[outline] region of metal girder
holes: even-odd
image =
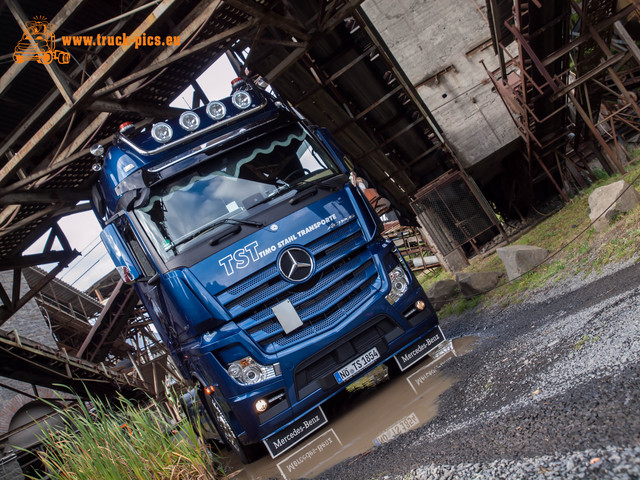
[[[208,21],[215,11],[221,4],[222,0],[203,0],[185,19],[172,30],[171,34],[187,40],[187,45],[192,36],[196,35],[203,25]],[[139,70],[165,60],[175,53],[181,47],[177,45],[171,46],[166,46],[156,54],[152,54],[147,57],[142,65],[139,66]],[[143,78],[137,82],[129,83],[118,99],[125,97],[136,91],[147,80]],[[102,96],[102,93],[94,93],[93,98]],[[113,80],[108,85],[113,85]]]
[[[102,361],[107,352],[109,339],[114,339],[128,321],[131,314],[135,306],[139,300],[137,294],[131,285],[126,285],[121,279],[114,289],[95,323],[86,337],[76,355],[80,358],[84,357],[91,361]],[[91,351],[87,348],[92,345]]]
[[[133,45],[122,45],[116,49],[104,63],[73,93],[71,105],[66,104],[59,108],[49,119],[0,170],[0,185],[5,185],[9,180],[9,176],[16,171],[19,166],[33,154],[34,149],[52,134],[55,130],[82,102],[87,100],[100,84],[105,81],[133,47]],[[140,36],[158,22],[165,18],[181,0],[163,0],[131,34],[131,37]]]
[[[10,298],[4,287],[0,283],[0,298],[3,304],[0,308],[0,326],[4,323],[17,311],[29,301],[48,283],[80,253],[72,249],[60,227],[56,224],[52,228],[44,247],[42,253],[21,256],[7,259],[0,264],[0,270],[13,270],[13,277]],[[21,297],[20,293],[21,273],[22,268],[45,263],[57,263],[56,267],[49,272],[35,285]],[[53,251],[52,247],[56,239],[62,245],[62,250]]]
[[[112,92],[160,70],[186,57],[199,52],[215,44],[237,35],[251,28],[257,23],[254,19],[246,22],[214,36],[174,55],[164,60],[156,62],[151,65],[121,79],[111,85],[102,88],[95,91],[94,96],[96,98]]]
[[[269,83],[271,83],[283,73],[301,57],[307,52],[309,45],[306,43],[302,43],[300,47],[297,48],[286,57],[276,66],[268,73],[264,75],[264,79]]]
[[[246,13],[259,20],[263,23],[271,24],[277,28],[305,41],[309,40],[310,36],[308,32],[294,19],[277,14],[263,7],[256,2],[241,0],[224,0],[225,3]]]
[[[640,49],[637,44],[627,31],[623,24],[619,20],[614,23],[614,28],[619,36],[625,43],[635,58],[639,65],[640,63]]]
[[[15,143],[23,134],[34,126],[45,112],[58,100],[60,93],[58,89],[54,88],[39,104],[35,110],[30,113],[6,139],[0,145],[0,157],[4,156]],[[70,74],[72,78],[82,74],[85,70],[86,66],[84,63],[74,67]],[[106,33],[109,35],[115,34],[120,23]],[[99,46],[94,53],[98,53],[105,47]],[[13,65],[26,65],[26,63]],[[70,1],[68,5],[72,3]]]
[[[34,221],[50,215],[52,215],[56,218],[81,212],[91,210],[91,205],[88,203],[81,204],[69,207],[54,206],[48,207],[29,216],[0,230],[0,237],[4,236],[17,230],[25,226]]]
[[[18,380],[25,381],[69,393],[69,388],[82,397],[88,392],[99,395],[112,396],[119,392],[129,398],[141,398],[151,391],[151,385],[113,370],[106,368],[104,364],[94,364],[69,355],[64,351],[56,351],[46,346],[38,344],[28,339],[23,339],[15,332],[0,332],[0,375]]]
[[[546,66],[552,63],[568,53],[572,50],[578,47],[590,39],[590,35],[581,35],[581,36],[565,45],[561,48],[546,57],[542,60],[542,64]],[[592,27],[597,31],[600,31],[610,26],[620,19],[625,17],[635,10],[634,5],[629,5],[611,17]]]
[[[362,4],[364,0],[347,0],[344,4],[340,6],[337,10],[322,23],[320,30],[324,33],[326,33],[332,30],[341,22],[350,15]]]
[[[119,112],[130,112],[137,113],[144,116],[155,117],[169,117],[177,115],[183,110],[171,107],[164,107],[152,104],[127,101],[112,101],[98,100],[88,105],[87,110],[101,112],[106,112],[110,113]]]
[[[556,100],[590,80],[617,63],[625,58],[625,53],[621,53],[611,56],[610,58],[600,64],[595,68],[588,72],[567,85],[558,89],[551,97],[552,100]]]
[[[86,190],[52,189],[46,190],[31,190],[19,191],[0,196],[0,205],[25,204],[34,203],[38,204],[43,203],[77,203],[77,202],[90,199],[90,191]]]

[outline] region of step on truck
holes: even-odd
[[[193,382],[222,439],[247,463],[266,448],[274,459],[328,422],[321,405],[359,377],[385,361],[394,361],[403,369],[422,359],[443,340],[434,309],[393,243],[382,238],[380,220],[359,189],[355,187],[349,162],[327,130],[311,125],[272,92],[243,79],[236,80],[230,96],[141,129],[124,123],[107,152],[99,144],[92,147],[100,173],[92,194],[92,206],[103,228],[101,237],[124,282],[132,283],[185,379]]]

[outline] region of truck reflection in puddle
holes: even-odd
[[[364,455],[370,450],[426,423],[436,416],[438,409],[438,397],[452,385],[453,379],[442,374],[438,367],[455,356],[463,355],[473,348],[477,337],[462,337],[443,342],[441,346],[418,365],[394,378],[389,376],[387,367],[382,365],[355,383],[348,389],[351,393],[324,407],[330,420],[328,425],[301,446],[274,460],[267,456],[249,465],[241,465],[237,459],[231,458],[226,471],[230,473],[229,477],[240,480],[293,479],[312,477],[348,458]],[[374,387],[377,391],[371,392]]]

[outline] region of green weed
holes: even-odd
[[[64,422],[64,428],[56,429],[43,428],[43,440],[44,449],[39,455],[46,469],[46,475],[30,478],[49,478],[57,480],[175,480],[181,479],[212,480],[223,474],[217,459],[201,441],[199,434],[189,421],[181,418],[176,400],[163,405],[151,400],[146,407],[139,406],[121,396],[110,403],[98,398],[91,398],[89,403],[66,409],[55,407]]]
[[[597,341],[601,338],[598,336],[593,336],[593,337],[587,334],[585,334],[582,339],[577,342],[574,346],[574,350],[578,350],[582,348],[587,342],[592,343],[598,342]]]

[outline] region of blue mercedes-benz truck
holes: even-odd
[[[363,374],[385,361],[397,362],[401,370],[423,358],[443,340],[436,315],[425,294],[393,243],[382,238],[380,221],[358,188],[353,185],[348,161],[326,129],[312,126],[273,94],[241,79],[235,84],[231,96],[141,129],[124,123],[107,152],[98,145],[92,147],[100,172],[92,196],[93,208],[103,228],[101,237],[124,281],[133,285],[186,380],[193,381],[223,441],[236,451],[244,463],[251,460],[261,442],[274,458],[328,422],[321,405]]]

